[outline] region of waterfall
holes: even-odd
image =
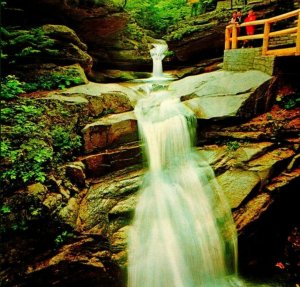
[[[165,53],[168,49],[168,46],[164,43],[156,43],[152,44],[153,48],[150,50],[150,54],[152,58],[153,62],[153,68],[152,77],[155,78],[161,78],[165,75],[163,75],[163,70],[162,61],[165,57]]]
[[[207,287],[240,286],[235,278],[236,271],[237,243],[235,226],[232,219],[230,209],[223,194],[217,184],[212,170],[193,148],[196,131],[196,120],[194,114],[187,108],[170,92],[152,93],[147,97],[139,101],[135,110],[148,164],[148,170],[141,188],[133,222],[129,235],[128,248],[128,287]]]

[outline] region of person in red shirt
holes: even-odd
[[[247,22],[251,22],[256,20],[256,16],[253,10],[252,9],[248,11],[248,14],[244,21],[245,23]],[[246,34],[249,35],[253,35],[255,31],[255,26],[253,25],[248,25],[250,26],[246,26]],[[247,43],[250,45],[250,42]]]

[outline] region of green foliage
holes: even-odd
[[[297,102],[300,102],[300,99],[290,99],[284,104],[284,108],[288,110],[291,109],[295,108],[297,106]]]
[[[165,56],[167,57],[171,57],[175,55],[175,53],[176,52],[172,51],[169,50],[165,52]]]
[[[3,214],[7,214],[11,213],[12,210],[11,210],[10,206],[6,205],[2,205],[0,209],[0,213]]]
[[[195,32],[203,31],[212,27],[213,27],[214,24],[212,23],[208,23],[204,21],[192,21],[194,22],[189,25],[185,25],[187,24],[182,25],[182,24],[178,27],[174,31],[170,33],[166,39],[166,40],[170,41],[175,40],[180,40],[185,36],[192,34]]]
[[[279,97],[276,99],[278,103],[280,106],[281,107],[287,110],[293,109],[299,106],[300,106],[300,94],[298,93],[294,93],[287,95],[283,97]]]
[[[21,198],[17,195],[9,198],[9,201],[2,205],[0,209],[0,234],[3,234],[11,232],[21,232],[28,231],[31,227],[35,225],[31,224],[35,222],[44,218],[43,208],[39,205],[41,204],[36,202],[32,197],[28,196]]]
[[[32,181],[37,181],[41,182],[45,181],[46,175],[45,169],[48,162],[53,158],[53,152],[51,148],[44,141],[33,138],[28,140],[19,146],[13,146],[5,142],[5,152],[1,154],[1,157],[5,158],[7,162],[9,162],[11,168],[3,171],[1,175],[1,180],[8,185],[13,183],[14,181],[19,182],[26,183]]]
[[[10,64],[16,63],[23,58],[30,57],[32,58],[43,54],[44,55],[55,54],[59,51],[55,49],[50,49],[55,45],[55,41],[47,36],[41,27],[40,27],[29,30],[17,30],[13,29],[9,30],[2,28],[0,30],[1,37],[0,46],[1,50],[1,54],[3,54]]]
[[[35,82],[23,83],[25,82],[20,82],[18,78],[14,75],[9,75],[4,78],[1,82],[1,90],[0,99],[10,100],[16,98],[19,94],[27,92],[31,92],[41,90],[64,89],[71,86],[81,84],[82,82],[81,78],[73,71],[67,71],[66,74],[51,73],[37,77]]]
[[[143,34],[143,30],[135,23],[129,23],[126,28],[127,29],[127,33],[129,34],[131,38],[135,40],[140,41],[141,37],[142,39]]]
[[[187,0],[174,0],[172,1],[168,0],[132,0],[127,3],[126,9],[132,16],[137,22],[139,26],[152,31],[160,35],[165,34],[169,27],[176,24],[182,20],[190,17],[191,11],[191,6],[187,4]],[[215,0],[208,0],[200,2],[199,12],[202,13],[209,9],[214,9],[216,2]]]
[[[24,92],[23,87],[23,83],[18,80],[14,75],[7,75],[1,82],[1,99],[12,99]]]
[[[28,183],[35,182],[44,182],[46,178],[47,173],[54,165],[69,159],[78,151],[81,146],[80,136],[72,131],[72,127],[60,125],[52,125],[49,117],[48,108],[39,103],[32,100],[21,100],[20,98],[18,102],[6,102],[1,112],[1,122],[3,126],[1,136],[1,152],[0,156],[1,164],[0,166],[1,170],[0,179],[3,187],[7,189],[12,188],[16,188]],[[61,117],[72,116],[66,111],[62,111]],[[59,113],[52,116],[55,118],[60,117]]]
[[[42,213],[42,208],[40,207],[36,207],[32,205],[29,208],[30,215],[34,218],[36,218],[41,217]]]
[[[165,33],[169,26],[174,24],[180,20],[185,18],[190,12],[190,8],[185,1],[181,0],[167,1],[169,0],[135,0],[133,1],[129,1],[126,8],[141,27],[155,32],[160,34]]]
[[[36,78],[35,82],[33,82],[25,83],[23,87],[26,92],[30,92],[38,90],[45,90],[60,89],[64,89],[71,86],[81,84],[82,82],[81,78],[76,74],[71,71],[67,71],[66,74],[54,73],[48,73],[50,74],[40,76]]]
[[[64,231],[58,235],[54,240],[57,247],[61,245],[67,241],[73,238],[74,238],[74,234],[70,232],[66,231]]]
[[[34,181],[45,181],[46,169],[53,155],[52,148],[47,144],[47,140],[42,138],[40,134],[44,127],[43,123],[39,121],[39,120],[44,110],[40,107],[35,106],[29,101],[22,104],[13,104],[4,108],[1,114],[1,123],[11,127],[7,133],[4,132],[3,139],[1,143],[1,159],[9,166],[3,170],[0,177],[3,183],[9,186],[14,185],[20,185],[27,182]]]
[[[240,145],[239,142],[235,141],[229,141],[231,142],[227,142],[226,146],[228,147],[226,148],[228,152],[235,151],[239,148]]]
[[[127,0],[113,0],[112,2],[118,7],[125,8],[127,4]]]
[[[53,145],[54,151],[55,151],[59,154],[59,158],[56,158],[57,161],[61,161],[59,159],[63,158],[70,157],[74,150],[78,150],[81,146],[82,145],[80,136],[73,134],[64,127],[62,126],[56,126],[52,129],[51,133],[53,141]]]
[[[18,222],[11,225],[11,229],[16,232],[19,231],[27,231],[28,229],[28,225],[26,221],[24,220],[22,220]]]

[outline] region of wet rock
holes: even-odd
[[[30,184],[27,188],[27,191],[29,195],[33,196],[35,198],[39,201],[43,201],[46,195],[48,190],[47,187],[40,183],[36,183],[31,185]]]
[[[79,63],[82,68],[87,72],[91,70],[93,63],[92,57],[87,53],[87,46],[79,38],[76,34],[75,31],[66,26],[62,25],[53,25],[47,24],[42,27],[46,35],[55,40],[55,45],[54,43],[53,49],[57,49],[59,52],[50,56],[49,62],[53,62],[58,64],[67,63],[72,64]]]
[[[259,186],[261,179],[259,175],[255,172],[240,170],[233,170],[231,171],[227,171],[218,177],[217,178],[218,181],[225,194],[232,209],[238,208],[245,199],[248,196],[252,193],[256,191]]]
[[[70,179],[72,183],[74,183],[80,187],[85,187],[85,182],[86,178],[85,171],[85,167],[83,163],[81,162],[74,162],[74,163],[66,165],[66,174]]]
[[[100,83],[106,83],[117,82],[130,81],[138,79],[143,79],[150,78],[153,74],[149,72],[132,71],[112,70],[103,70],[105,71],[100,71],[98,72],[94,71],[91,73],[89,73],[89,79],[90,79],[95,82]]]
[[[87,45],[81,41],[75,32],[75,31],[68,27],[63,25],[59,25],[47,24],[48,25],[43,25],[42,28],[46,35],[54,39],[71,43],[78,46],[81,50],[86,51],[87,51]]]
[[[272,176],[274,172],[282,170],[283,167],[287,167],[289,160],[291,160],[295,153],[294,151],[287,148],[279,148],[267,153],[256,159],[255,159],[248,163],[249,170],[254,171],[271,173]]]
[[[73,197],[69,199],[67,205],[61,209],[60,210],[58,213],[58,217],[59,217],[61,221],[70,226],[75,230],[76,228],[78,212],[79,212],[79,199],[74,197]]]
[[[43,200],[43,205],[47,207],[51,213],[56,211],[62,204],[63,202],[63,198],[61,194],[57,193],[48,193],[44,201]]]
[[[106,148],[109,146],[136,141],[138,139],[137,128],[137,122],[135,116],[133,112],[121,113],[123,114],[110,115],[102,118],[95,122],[84,127],[82,131],[84,143],[84,152],[89,153]]]
[[[84,162],[89,176],[97,176],[123,168],[129,166],[136,164],[141,162],[141,157],[142,157],[140,148],[139,144],[129,144],[131,145],[126,145],[119,147],[115,149],[111,149],[104,152],[99,153],[83,157],[81,157],[81,161]]]
[[[81,96],[65,96],[60,94],[54,93],[49,96],[43,99],[44,100],[57,100],[59,101],[68,103],[76,105],[86,105],[88,102],[88,100]]]
[[[260,112],[261,104],[258,110],[257,103],[258,100],[262,101],[267,99],[263,96],[266,92],[270,83],[271,77],[259,71],[248,71],[243,73],[239,73],[224,71],[218,71],[209,73],[193,76],[171,83],[168,90],[174,90],[176,95],[182,97],[193,96],[195,97],[183,103],[192,110],[198,119],[222,119],[231,117],[248,118],[255,115]],[[263,106],[268,106],[265,102]]]
[[[90,109],[92,115],[97,117],[98,116],[102,114],[119,113],[126,112],[132,110],[133,108],[127,95],[121,92],[115,91],[116,92],[102,93],[98,96],[86,96],[89,102],[89,111]]]
[[[139,96],[134,89],[131,89],[129,85],[129,87],[119,84],[102,84],[90,82],[87,84],[74,87],[64,90],[64,94],[67,95],[73,95],[71,94],[80,95],[85,95],[87,98],[95,96],[99,96],[107,94],[109,98],[109,96],[114,94],[128,97],[130,102],[132,106],[134,106],[139,98]],[[115,104],[113,105],[117,105],[117,103],[109,103],[110,105]],[[126,104],[127,106],[127,100],[126,102],[125,100]]]
[[[265,193],[262,193],[248,202],[243,208],[242,211],[240,210],[233,213],[234,219],[235,220],[238,232],[241,233],[244,228],[250,224],[255,222],[256,221],[266,212],[273,202],[274,201],[269,194]]]
[[[227,146],[223,145],[219,146],[215,145],[207,145],[198,149],[199,154],[212,166],[215,172],[219,170],[225,170],[242,165],[244,165],[249,161],[258,157],[262,155],[270,150],[274,144],[270,142],[249,143],[228,142]],[[232,145],[235,143],[236,145],[236,150],[232,150]]]
[[[99,233],[107,233],[109,229],[109,225],[110,221],[109,217],[109,213],[120,201],[124,201],[126,199],[133,203],[129,198],[136,193],[141,183],[141,176],[143,172],[142,170],[135,170],[131,171],[124,169],[126,170],[119,171],[103,177],[93,184],[80,204],[79,216],[80,222],[79,229],[86,232]],[[128,224],[128,217],[123,224]],[[126,213],[127,216],[132,214]]]
[[[56,79],[60,77],[62,79],[64,78],[70,80],[76,78],[76,84],[71,81],[72,85],[88,84],[87,78],[83,69],[79,64],[77,64],[75,60],[75,64],[68,65],[64,64],[60,65],[52,63],[32,64],[23,64],[22,66],[18,66],[15,74],[21,79],[27,82],[37,82],[41,78],[51,79],[51,77],[56,78]],[[62,85],[65,85],[63,80],[59,83]],[[54,92],[48,92],[52,94]]]
[[[127,246],[128,238],[129,226],[124,226],[114,233],[110,240],[110,243],[112,247],[113,253],[112,258],[116,263],[124,269],[127,265]]]
[[[77,285],[98,286],[110,286],[115,287],[120,285],[117,266],[111,261],[111,254],[107,246],[109,245],[101,237],[91,238],[84,237],[86,238],[79,238],[79,240],[72,243],[67,244],[57,251],[55,255],[49,257],[48,259],[40,261],[28,267],[23,280],[30,286],[39,286],[45,279],[48,284],[55,284],[61,286],[68,286],[71,284]]]
[[[286,192],[290,187],[295,186],[300,182],[300,168],[288,173],[284,172],[272,179],[270,183],[265,186],[262,193],[254,197],[250,200],[241,208],[233,212],[234,219],[237,225],[238,232],[241,234],[246,233],[248,228],[249,228],[261,219],[263,214],[269,211],[271,206],[276,202],[277,196],[281,193]]]

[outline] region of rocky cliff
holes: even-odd
[[[61,165],[55,173],[50,173],[44,183],[34,183],[11,192],[6,191],[2,207],[2,251],[1,268],[2,286],[33,286],[46,285],[69,286],[82,283],[87,286],[125,286],[127,256],[126,252],[127,236],[138,195],[138,191],[145,169],[142,163],[142,154],[138,136],[137,125],[133,109],[138,99],[148,95],[144,83],[118,84],[101,84],[91,83],[59,92],[51,92],[35,99],[36,103],[47,106],[48,121],[70,127],[79,134],[83,142],[83,146],[76,160]],[[282,272],[285,280],[295,282],[298,270],[297,255],[299,251],[299,223],[297,215],[298,189],[300,177],[299,162],[299,91],[296,80],[272,77],[259,71],[239,72],[218,71],[175,81],[169,85],[169,90],[195,112],[198,119],[198,142],[197,149],[203,160],[211,165],[215,172],[217,180],[228,198],[238,230],[240,246],[240,268],[245,275],[262,272],[264,276]],[[57,114],[57,107],[62,105],[64,114]],[[63,115],[68,111],[72,113],[68,116]],[[284,266],[283,270],[275,266]]]
[[[79,86],[59,91],[39,91],[22,95],[16,99],[3,102],[1,137],[11,140],[11,145],[19,145],[11,158],[4,157],[8,144],[1,151],[1,171],[6,174],[1,193],[1,259],[0,286],[69,286],[73,285],[100,286],[125,286],[127,257],[126,250],[127,236],[145,169],[138,133],[138,125],[133,110],[138,99],[148,96],[149,88],[145,83],[108,84],[88,82],[86,76],[99,82],[124,80],[148,77],[147,73],[123,73],[122,69],[135,70],[147,66],[143,71],[150,71],[149,44],[152,40],[130,20],[127,14],[103,0],[96,8],[87,1],[25,1],[10,1],[4,13],[4,23],[23,27],[15,33],[5,34],[4,40],[14,44],[12,49],[7,49],[8,58],[4,68],[17,73],[21,79],[31,80],[51,74],[71,74],[79,78]],[[180,78],[195,74],[171,83],[168,89],[196,114],[198,125],[198,140],[196,148],[201,158],[211,165],[229,201],[239,234],[240,268],[243,274],[261,277],[282,275],[284,282],[299,282],[299,218],[297,213],[299,198],[299,146],[300,120],[298,70],[285,69],[273,77],[258,71],[234,72],[224,71],[195,75],[210,70],[204,65],[172,72]],[[200,19],[191,19],[182,25],[197,26],[192,31],[181,26],[171,27],[165,38],[175,55],[167,60],[171,66],[196,62],[201,58],[220,56],[223,50],[223,32],[231,11],[224,9],[217,14],[211,13]],[[259,6],[268,14],[276,13],[277,8],[272,3]],[[27,42],[18,41],[25,35],[29,37],[32,55],[28,56]],[[20,55],[13,64],[8,61],[16,53]],[[36,41],[47,43],[37,50]],[[153,92],[160,89],[161,85],[153,85]],[[213,70],[219,68],[211,61]],[[94,70],[106,70],[102,74]],[[38,25],[39,30],[31,30]]]
[[[26,64],[34,62],[41,63],[69,64],[78,61],[93,81],[102,82],[128,79],[128,76],[117,71],[151,71],[152,63],[148,50],[149,51],[154,36],[164,38],[172,52],[165,62],[170,67],[185,66],[194,64],[201,60],[206,60],[223,56],[225,27],[231,16],[230,8],[220,6],[215,10],[194,18],[188,18],[170,27],[165,35],[156,35],[150,31],[143,30],[128,13],[115,6],[107,1],[98,1],[97,5],[93,5],[87,1],[55,1],[45,0],[41,1],[33,0],[25,2],[19,0],[15,0],[7,3],[3,10],[3,27],[19,27],[23,29],[35,28],[47,25],[44,29],[47,35],[56,42],[51,50],[43,51],[40,56],[36,53],[32,56],[23,58]],[[281,13],[276,1],[263,2],[259,1],[248,6],[244,9],[255,8],[259,20],[265,18]],[[112,69],[116,71],[112,74],[104,71]],[[19,70],[18,66],[13,70]],[[92,68],[94,72],[90,73]]]

